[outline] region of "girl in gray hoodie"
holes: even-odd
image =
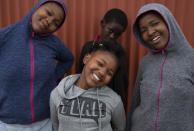
[[[135,22],[133,26],[134,35],[141,44],[150,50],[150,53],[142,59],[137,77],[133,95],[132,103],[130,107],[130,111],[127,124],[127,131],[194,131],[194,51],[188,42],[175,19],[168,9],[164,6],[160,4],[149,4],[142,7],[139,11]]]
[[[56,88],[52,91],[50,99],[51,118],[53,125],[54,131],[116,131],[124,131],[126,122],[125,113],[122,101],[119,95],[115,93],[112,89],[107,86],[106,85],[122,70],[121,65],[125,62],[121,59],[124,54],[122,47],[119,44],[112,40],[104,40],[99,43],[95,43],[93,46],[92,53],[84,56],[83,63],[85,64],[81,74],[72,75],[68,76],[62,80]]]

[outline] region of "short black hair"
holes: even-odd
[[[115,8],[111,9],[108,11],[106,13],[103,18],[103,19],[106,23],[115,22],[119,24],[123,27],[124,31],[127,27],[128,25],[128,20],[126,14],[120,9]]]

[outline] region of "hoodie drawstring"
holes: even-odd
[[[101,115],[102,117],[100,104],[99,98],[99,95],[98,88],[97,89],[97,96],[98,102],[99,114],[99,131],[101,131]]]
[[[102,117],[100,104],[99,96],[98,87],[97,89],[97,97],[98,101],[99,115],[99,131],[101,131],[101,115]],[[77,96],[78,105],[79,113],[80,117],[78,118],[80,119],[81,131],[83,131],[82,117],[81,114],[82,114],[80,106],[81,105],[78,97]]]
[[[83,131],[82,119],[81,115],[80,102],[78,97],[77,96],[78,106],[79,111],[80,119],[79,117],[81,126],[81,131]]]
[[[30,90],[30,96],[31,108],[32,122],[36,121],[35,120],[34,105],[33,93],[34,83],[34,51],[32,37],[34,36],[34,32],[33,31],[30,37],[30,51],[31,55],[30,53],[31,57],[31,75]]]
[[[158,104],[158,108],[156,116],[155,127],[155,131],[157,131],[157,124],[159,116],[159,103],[160,91],[162,87],[163,79],[163,71],[164,67],[168,54],[167,52],[166,55],[162,65],[161,74],[161,79],[160,88],[159,88],[157,100]],[[163,49],[162,52],[163,55],[165,53]]]

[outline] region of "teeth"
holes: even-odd
[[[153,42],[154,41],[160,38],[160,36],[155,36],[157,37],[153,38]]]
[[[99,81],[100,80],[98,76],[95,74],[92,75],[96,78],[94,79],[97,79]]]

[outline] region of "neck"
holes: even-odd
[[[80,77],[75,83],[76,86],[85,90],[86,90],[90,89],[88,87],[85,83],[86,82],[83,82],[81,75]]]

